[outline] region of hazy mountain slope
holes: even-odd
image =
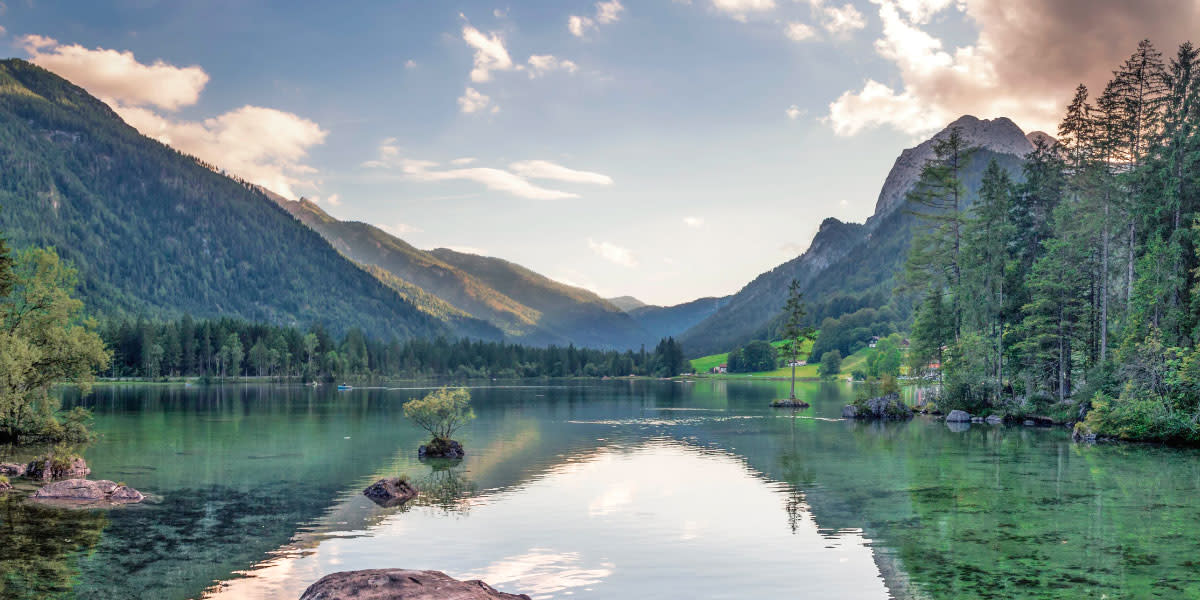
[[[276,201],[301,221],[318,232],[337,250],[358,263],[372,265],[450,305],[465,314],[488,321],[510,336],[537,339],[544,337],[538,326],[541,313],[508,297],[464,271],[374,226],[359,222],[339,221],[308,200],[291,201],[275,196]]]
[[[862,224],[844,223],[829,217],[822,223],[809,248],[800,256],[760,275],[727,300],[724,306],[680,336],[686,352],[691,355],[703,355],[723,352],[756,336],[782,308],[790,282],[794,279],[804,286],[825,268],[840,259],[864,239],[866,232]]]
[[[627,312],[639,308],[648,306],[647,304],[632,296],[619,296],[621,297],[609,298],[607,301],[617,307]]]
[[[405,337],[447,334],[449,329],[336,252],[318,235],[292,218],[256,188],[230,179],[127,126],[108,106],[62,78],[25,61],[0,60],[0,228],[13,246],[52,245],[79,268],[81,295],[94,312],[163,318],[189,313],[198,316],[227,316],[283,324],[322,322],[336,331],[359,325],[372,335]]]
[[[626,311],[648,333],[647,346],[666,337],[677,337],[718,310],[726,304],[730,297],[704,298],[673,306],[643,305]]]
[[[727,305],[683,334],[681,340],[690,356],[722,352],[751,339],[772,337],[777,333],[779,313],[786,299],[787,284],[794,278],[800,281],[808,306],[815,307],[834,298],[870,295],[884,302],[890,297],[895,275],[903,268],[917,220],[899,208],[906,193],[917,180],[921,166],[932,154],[932,141],[948,134],[951,127],[960,126],[967,139],[983,148],[975,157],[963,176],[971,201],[989,161],[995,159],[1019,180],[1023,155],[1034,147],[1028,138],[1011,120],[1002,118],[986,121],[965,115],[919,146],[903,151],[888,175],[879,196],[875,214],[862,225],[841,223],[827,218],[804,254],[756,278],[731,298]],[[821,317],[840,317],[836,306],[824,311]],[[856,310],[862,303],[846,302],[847,310]]]
[[[601,347],[629,348],[640,344],[647,334],[628,314],[592,292],[557,282],[521,266],[501,259],[462,253],[443,248],[430,251],[433,256],[466,272],[504,295],[540,312],[539,328],[579,345]]]

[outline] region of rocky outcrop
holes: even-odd
[[[811,406],[810,404],[798,399],[780,399],[772,401],[771,406],[778,408],[807,408]]]
[[[857,402],[855,404],[844,407],[843,414],[844,418],[899,420],[911,418],[913,414],[912,409],[906,405],[897,393],[892,393],[882,396]]]
[[[9,477],[17,477],[25,475],[27,469],[26,465],[15,463],[0,463],[0,474]]]
[[[32,497],[38,500],[56,500],[75,501],[89,503],[99,502],[120,503],[133,503],[140,502],[145,498],[142,493],[125,485],[105,480],[67,479],[50,483],[37,490]]]
[[[420,446],[418,450],[418,456],[421,458],[442,458],[459,459],[465,457],[465,451],[460,443],[454,440],[448,440],[434,439],[427,445]]]
[[[363,491],[364,495],[380,506],[389,507],[400,505],[417,496],[419,492],[414,486],[405,479],[397,478],[384,478],[372,484]]]
[[[953,410],[946,416],[946,422],[970,423],[972,419],[970,414],[961,410]]]
[[[26,469],[25,476],[31,479],[46,481],[65,479],[83,479],[92,472],[84,460],[80,457],[58,458],[52,455],[36,458],[29,463]]]
[[[379,569],[333,573],[322,578],[305,590],[299,600],[516,600],[531,600],[528,595],[503,593],[478,580],[460,581],[452,578],[441,572],[397,569]]]
[[[896,160],[886,179],[877,201],[874,218],[884,215],[903,203],[904,197],[917,181],[926,162],[935,156],[934,147],[937,142],[949,136],[952,128],[959,128],[960,134],[969,146],[977,146],[999,153],[1023,157],[1034,149],[1034,144],[1014,122],[1004,117],[982,120],[966,114],[950,124],[939,133],[915,147],[904,150]]]

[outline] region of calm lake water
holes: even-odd
[[[842,421],[839,410],[855,393],[849,384],[804,383],[800,391],[815,406],[797,413],[765,406],[786,393],[787,383],[724,381],[675,382],[621,381],[472,389],[478,419],[460,434],[469,456],[459,463],[417,461],[415,449],[425,436],[404,420],[400,404],[429,390],[419,388],[334,390],[269,386],[105,388],[77,401],[93,409],[102,439],[84,451],[95,477],[123,481],[153,496],[146,504],[109,510],[62,511],[33,505],[14,495],[0,502],[0,597],[157,598],[294,598],[325,573],[368,568],[436,569],[538,598],[1200,598],[1200,455],[1194,451],[1129,445],[1074,446],[1065,430],[978,425],[956,432],[935,419],[885,424]],[[424,490],[419,499],[402,508],[379,508],[360,494],[372,480],[404,472]]]

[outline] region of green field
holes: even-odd
[[[691,361],[692,367],[697,374],[707,373],[714,367],[726,362],[729,353],[724,353],[697,358]],[[843,359],[841,370],[841,375],[849,375],[854,369],[864,369],[869,349],[864,348]],[[791,367],[783,367],[775,370],[752,373],[725,374],[721,377],[791,377]],[[797,378],[815,378],[819,377],[817,364],[811,363],[801,367],[796,367],[796,373]],[[801,359],[807,360],[812,347],[813,341],[809,339],[802,348]],[[771,345],[782,349],[785,341],[775,341]]]

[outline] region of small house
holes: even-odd
[[[712,368],[710,372],[718,374],[723,374],[727,373],[727,363],[723,363]]]

